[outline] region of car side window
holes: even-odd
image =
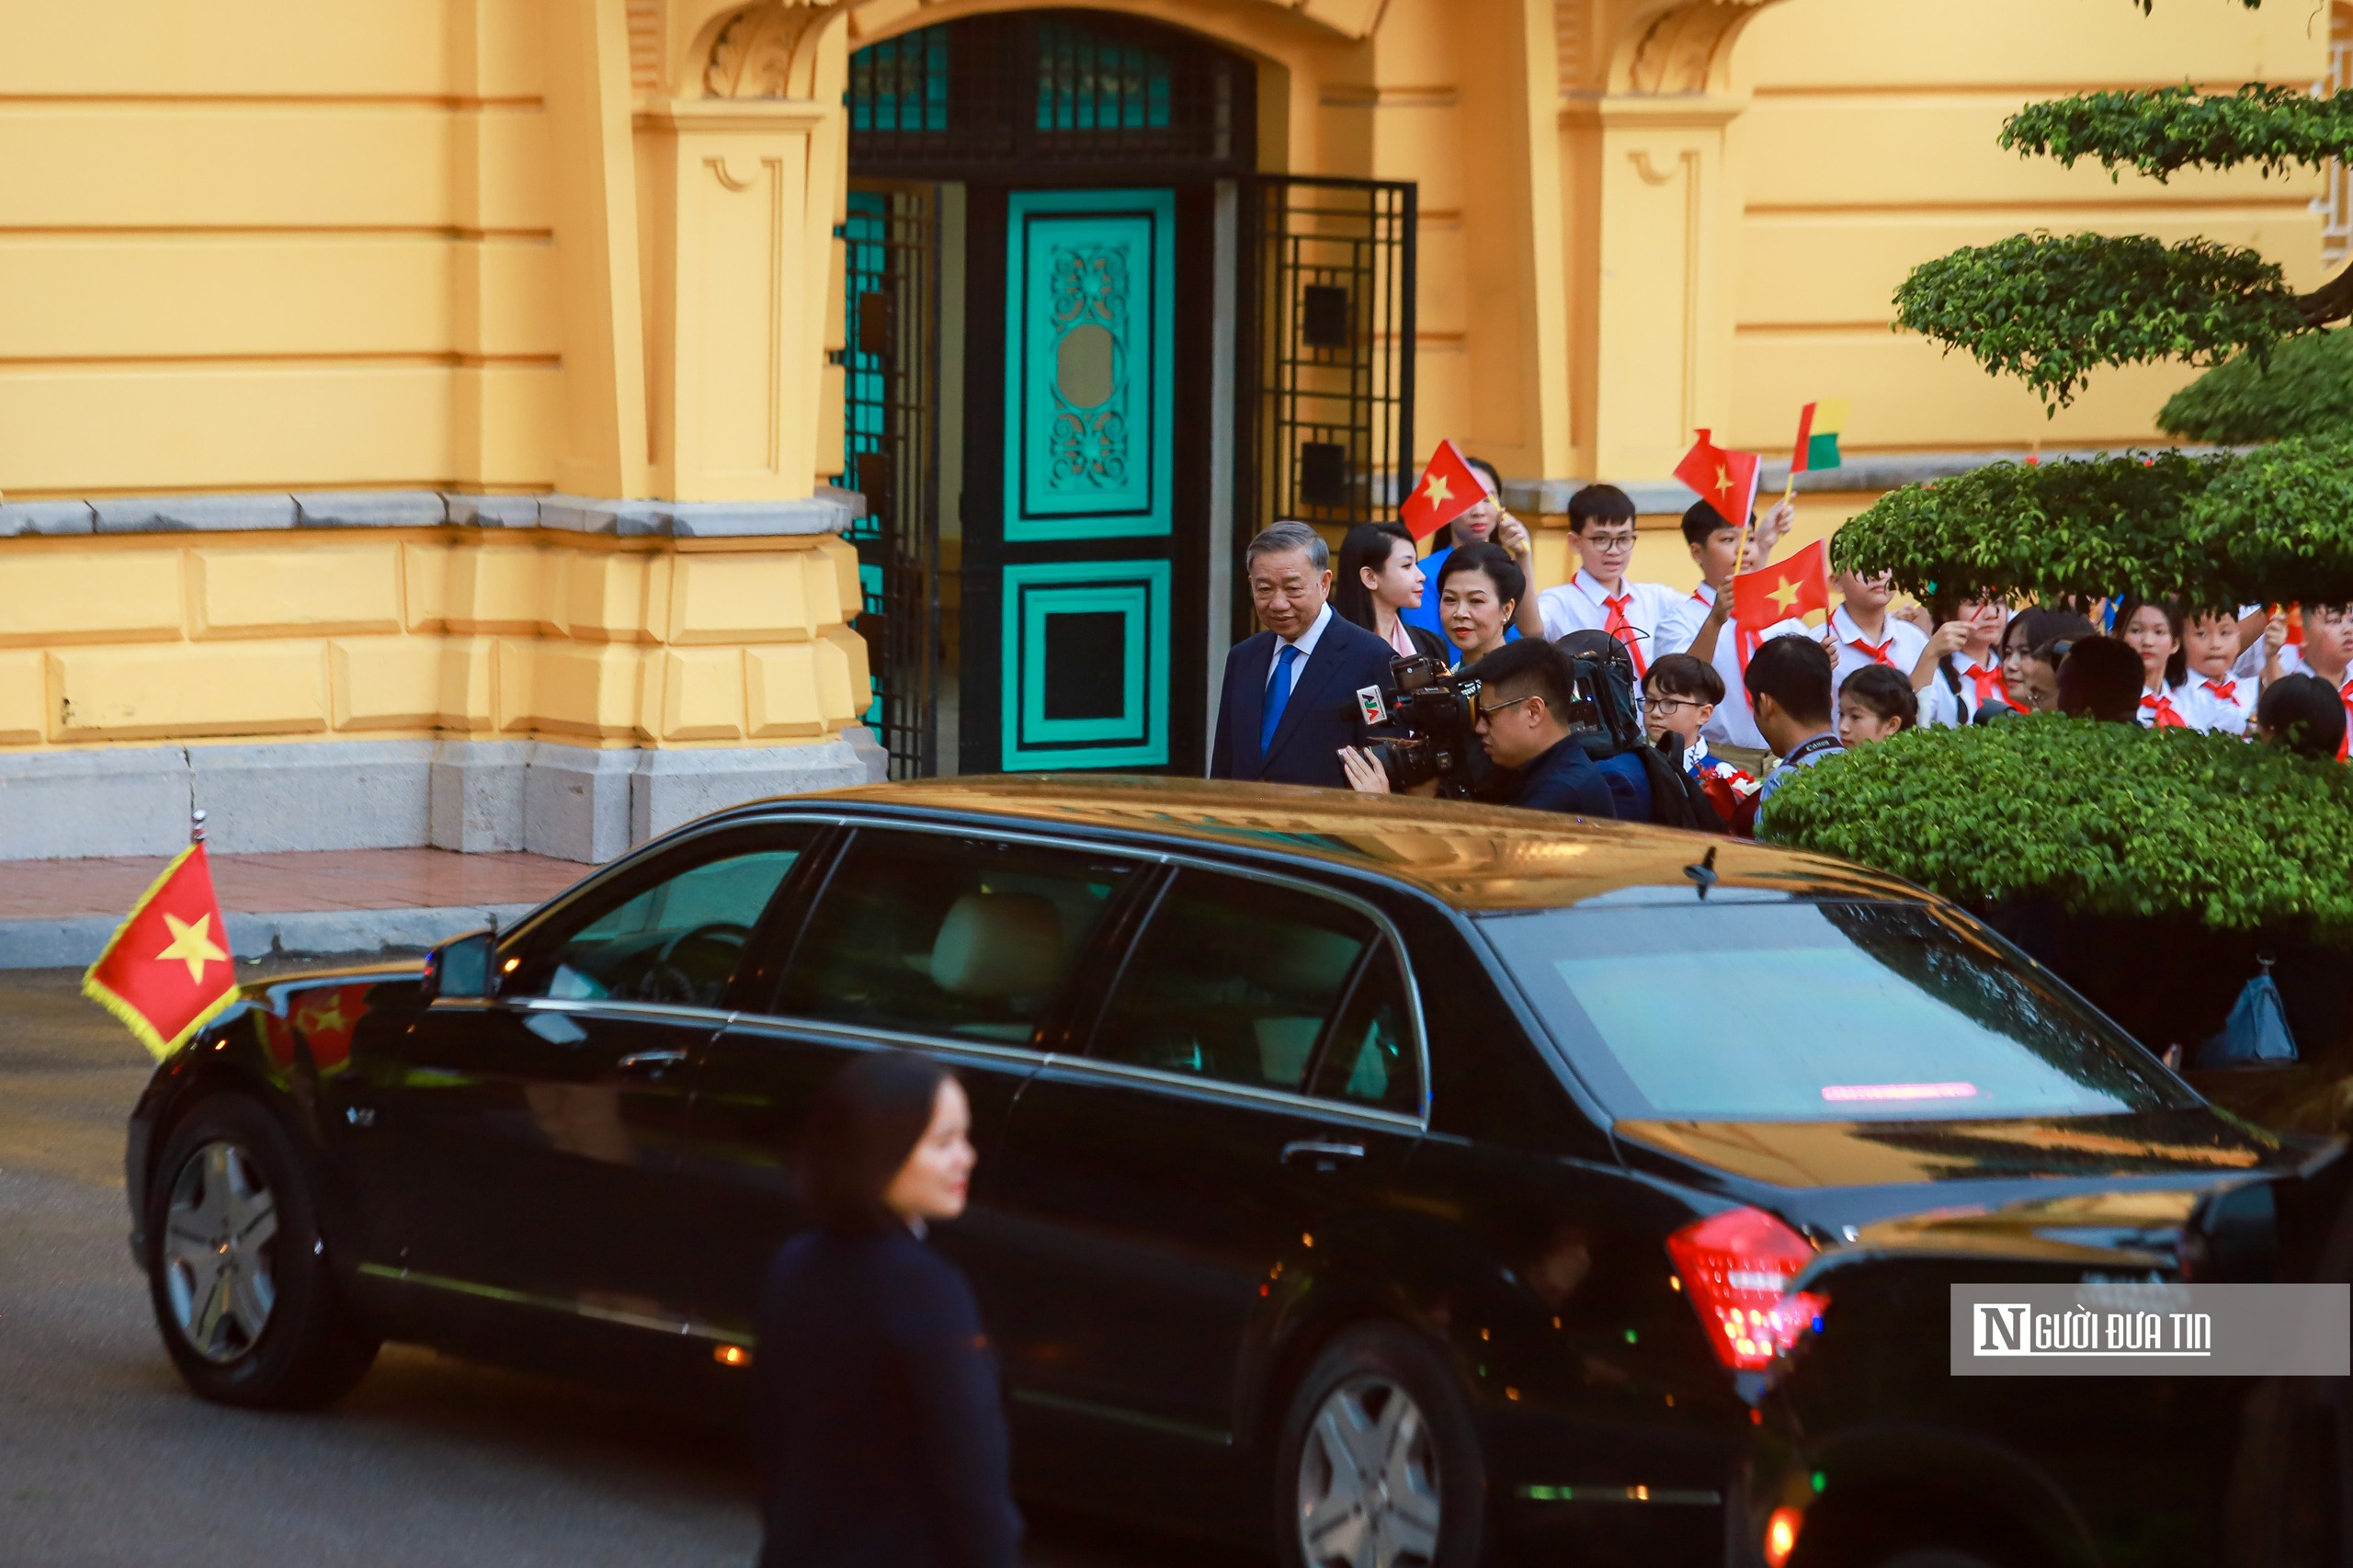
[[[815,834],[809,828],[764,834],[755,842],[734,837],[649,884],[638,881],[581,911],[569,931],[525,956],[501,994],[566,1000],[623,1000],[715,1007],[736,967],[764,911]]]
[[[1391,946],[1386,940],[1366,960],[1317,1064],[1311,1091],[1318,1096],[1415,1116],[1422,1110],[1418,1059],[1402,974]]]
[[[1298,1091],[1302,1085],[1318,1043],[1377,932],[1371,921],[1346,904],[1279,885],[1187,869],[1179,871],[1156,907],[1121,974],[1097,1030],[1093,1054],[1099,1059],[1256,1086]]]
[[[820,893],[781,984],[776,1010],[781,1014],[844,1024],[1018,1046],[1029,1045],[1113,898],[1137,871],[1131,859],[978,838],[861,829]]]

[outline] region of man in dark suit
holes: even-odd
[[[1393,651],[1384,640],[1335,614],[1328,603],[1333,580],[1327,547],[1312,527],[1290,520],[1273,525],[1252,540],[1245,552],[1245,567],[1257,618],[1265,628],[1233,649],[1226,666],[1209,775],[1213,778],[1336,788],[1348,784],[1337,755],[1342,747],[1361,744],[1366,727],[1356,693],[1364,687],[1387,687]]]

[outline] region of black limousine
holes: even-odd
[[[260,1407],[324,1404],[354,1384],[385,1338],[722,1400],[741,1393],[764,1262],[801,1221],[789,1178],[801,1108],[853,1052],[916,1050],[950,1062],[970,1091],[980,1157],[968,1216],[936,1237],[972,1279],[1002,1358],[1024,1492],[1273,1551],[1285,1565],[1455,1568],[1531,1546],[1563,1560],[1878,1565],[2214,1562],[2275,1532],[2299,1487],[2280,1437],[2246,1385],[2212,1379],[1952,1379],[1947,1371],[1949,1282],[2266,1278],[2287,1219],[2313,1208],[2331,1154],[2225,1117],[1982,925],[1910,887],[1829,860],[1689,835],[1438,802],[1196,782],[1040,777],[890,786],[756,803],[702,819],[602,869],[507,931],[457,938],[428,958],[265,983],[159,1068],[129,1127],[131,1236],[172,1360],[199,1394]]]

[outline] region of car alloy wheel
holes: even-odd
[[[171,1187],[162,1247],[165,1289],[176,1326],[187,1344],[209,1361],[226,1364],[250,1353],[267,1326],[277,1301],[273,1245],[278,1228],[277,1203],[252,1153],[235,1142],[218,1140],[199,1145],[183,1163]]]
[[[1364,1376],[1336,1388],[1319,1406],[1299,1458],[1298,1514],[1302,1556],[1313,1568],[1422,1568],[1435,1561],[1440,1538],[1440,1491],[1434,1443],[1422,1412],[1400,1384],[1381,1376]]]

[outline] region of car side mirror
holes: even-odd
[[[427,957],[423,981],[426,998],[480,999],[494,995],[493,971],[495,949],[495,930],[482,930],[456,937],[432,949]]]

